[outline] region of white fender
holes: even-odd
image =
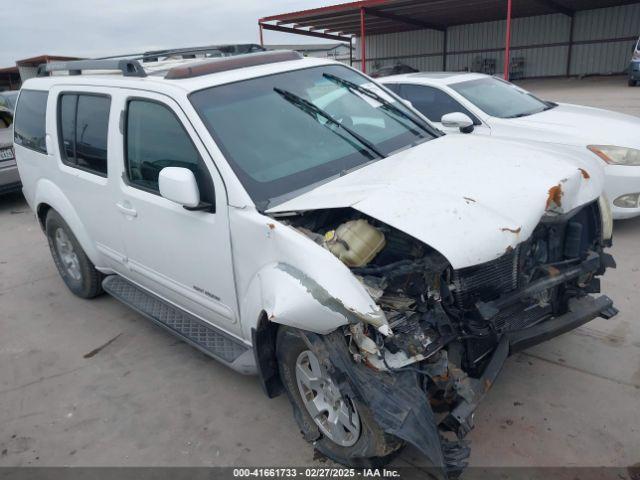
[[[329,333],[341,325],[363,321],[376,327],[388,326],[384,313],[349,269],[332,254],[293,228],[251,210],[230,210],[235,272],[242,326],[245,338],[249,338],[262,313],[266,312],[268,319],[274,322],[321,334]]]
[[[48,179],[40,178],[35,186],[35,200],[33,204],[36,213],[42,204],[47,204],[56,211],[65,221],[69,226],[83,249],[92,262],[96,265],[99,255],[75,209],[69,200],[61,189]]]

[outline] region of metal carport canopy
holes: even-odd
[[[259,19],[261,44],[263,29],[292,33],[340,41],[351,42],[353,37],[361,37],[363,41],[366,36],[420,29],[432,29],[445,32],[448,26],[469,24],[506,19],[510,28],[510,18],[525,17],[559,13],[572,17],[576,11],[617,6],[635,3],[639,0],[363,0],[347,3],[269,16]],[[508,33],[505,48],[509,47]]]

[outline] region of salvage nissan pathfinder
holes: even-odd
[[[239,372],[258,375],[268,397],[286,393],[304,438],[330,459],[354,467],[384,464],[408,442],[420,450],[442,475],[460,473],[470,450],[464,436],[471,430],[473,413],[509,355],[600,317],[609,318],[617,313],[608,296],[598,296],[601,274],[615,262],[604,250],[611,243],[612,221],[607,201],[602,195],[603,173],[597,161],[573,151],[497,139],[442,134],[395,95],[352,68],[325,59],[303,58],[295,52],[275,51],[212,59],[165,58],[155,62],[124,59],[51,63],[41,69],[42,76],[25,81],[15,115],[15,150],[25,195],[47,237],[56,267],[72,293],[90,299],[105,291],[169,331]]]

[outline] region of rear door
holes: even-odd
[[[123,267],[124,245],[118,226],[119,218],[111,208],[119,179],[117,161],[119,114],[113,108],[113,94],[118,89],[60,86],[51,88],[47,112],[48,130],[54,135],[47,135],[47,150],[58,168],[47,173],[64,194],[77,214],[97,252],[99,258],[91,258],[98,268],[119,271]]]
[[[226,193],[223,183],[211,159],[179,105],[169,97],[157,93],[124,90],[119,108],[122,112],[122,170],[119,190],[110,207],[120,215],[121,234],[125,240],[127,259],[127,274],[129,278],[189,312],[232,333],[239,333],[235,285],[233,273]],[[159,196],[158,177],[161,170],[169,165],[191,169],[196,178],[202,201],[213,204],[216,209],[209,211],[192,211]]]

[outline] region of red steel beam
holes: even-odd
[[[366,35],[365,12],[365,8],[361,6],[360,11],[360,26],[361,48],[361,68],[362,72],[366,74]]]
[[[297,18],[303,15],[307,16],[334,12],[340,12],[351,9],[356,9],[363,7],[369,7],[381,5],[387,3],[389,0],[360,0],[347,3],[322,7],[311,9],[270,16],[261,18],[260,22],[275,20],[285,20],[293,18]]]
[[[508,81],[509,80],[510,60],[511,29],[512,2],[512,0],[507,0],[507,9],[506,32],[505,52],[504,69],[504,79]]]

